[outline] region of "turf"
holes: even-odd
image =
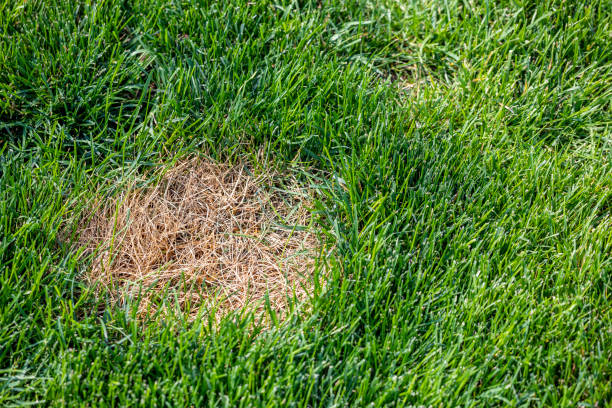
[[[101,406],[595,406],[611,406],[612,348],[612,136],[610,108],[612,93],[612,4],[609,0],[267,1],[30,1],[2,0],[0,12],[0,405]],[[327,285],[314,289],[307,308],[263,331],[248,311],[228,317],[218,327],[204,314],[193,324],[182,317],[137,319],[137,301],[115,308],[80,279],[88,265],[74,245],[80,217],[97,194],[114,195],[138,176],[196,152],[230,163],[260,157],[278,167],[302,168],[302,180],[319,191],[313,210],[319,232],[334,251],[321,259],[314,273],[327,276]]]

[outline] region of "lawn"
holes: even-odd
[[[612,407],[612,3],[608,0],[219,0],[0,0],[0,406],[175,406],[246,407],[513,406]],[[139,298],[114,303],[112,293],[87,281],[93,261],[79,245],[79,230],[97,202],[114,200],[132,185],[155,186],[164,171],[194,155],[215,162],[289,173],[309,191],[310,230],[320,242],[305,299],[290,302],[287,319],[277,317],[266,297],[264,316],[249,307],[225,315],[219,322],[202,308],[184,312],[139,314]],[[167,290],[157,300],[172,303],[172,292]]]

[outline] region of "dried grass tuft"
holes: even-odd
[[[273,174],[251,177],[244,166],[232,166],[194,159],[181,162],[166,172],[155,187],[140,189],[131,188],[98,209],[81,231],[79,243],[94,255],[92,266],[84,278],[91,283],[100,283],[113,297],[112,301],[122,303],[129,297],[140,296],[139,311],[140,316],[159,310],[159,293],[173,293],[171,305],[195,314],[200,306],[219,306],[216,318],[254,302],[263,308],[261,300],[268,293],[271,307],[282,316],[286,312],[288,296],[303,299],[311,282],[310,275],[313,268],[313,251],[317,244],[316,237],[305,228],[310,222],[310,214],[305,207],[309,196],[295,182],[283,190],[270,188],[277,177]]]

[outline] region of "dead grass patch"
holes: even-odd
[[[267,174],[253,177],[245,166],[231,166],[198,159],[189,159],[181,162],[166,172],[155,187],[137,189],[131,188],[98,208],[91,216],[80,232],[79,244],[93,255],[93,264],[84,277],[90,284],[99,283],[112,297],[113,302],[125,302],[128,297],[139,297],[139,315],[147,315],[160,309],[160,293],[172,293],[170,304],[194,315],[201,306],[218,306],[217,317],[254,303],[262,310],[265,294],[269,296],[270,306],[282,316],[286,311],[289,298],[303,299],[310,286],[317,238],[309,230],[310,214],[307,208],[309,194],[295,182],[283,177],[285,188],[274,188],[280,178],[279,174]]]

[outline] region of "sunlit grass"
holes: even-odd
[[[612,315],[610,304],[612,277],[612,145],[610,113],[612,86],[611,5],[606,1],[384,1],[169,1],[155,0],[87,2],[7,0],[0,3],[0,405],[181,406],[607,406],[611,401]],[[302,182],[318,191],[313,215],[333,254],[320,260],[316,274],[325,270],[327,285],[313,289],[311,302],[283,324],[261,331],[252,313],[231,315],[218,326],[205,312],[195,323],[185,317],[138,319],[138,299],[119,308],[83,283],[86,262],[74,246],[81,216],[98,193],[114,195],[150,169],[199,152],[221,161],[245,160],[301,169]]]

